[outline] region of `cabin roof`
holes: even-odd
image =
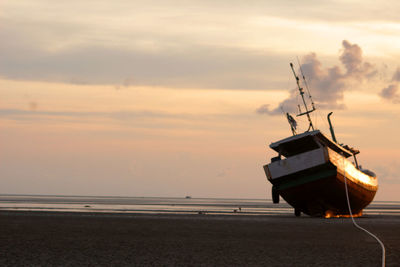
[[[276,151],[282,155],[288,157],[308,151],[318,149],[320,144],[328,147],[340,154],[342,154],[346,157],[349,157],[353,155],[352,152],[345,148],[344,148],[333,141],[318,130],[307,132],[300,134],[295,135],[270,144],[270,148]]]

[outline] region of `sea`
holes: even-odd
[[[293,215],[293,208],[283,201],[278,204],[273,204],[271,199],[244,199],[222,198],[193,198],[189,196],[180,198],[164,197],[130,197],[108,196],[76,196],[54,195],[8,195],[2,194],[0,197],[0,210],[41,211],[68,212],[79,212],[86,213],[90,212],[105,213],[131,213],[154,214],[191,214],[250,215]],[[400,215],[400,201],[374,201],[363,211],[364,215]]]

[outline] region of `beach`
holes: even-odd
[[[280,266],[381,266],[381,249],[374,239],[353,226],[350,219],[340,218],[328,219],[303,216],[299,218],[288,215],[249,216],[241,215],[173,214],[137,214],[30,211],[0,211],[0,266],[19,266],[23,265],[38,266],[150,266]],[[387,266],[400,266],[400,216],[369,215],[357,219],[358,223],[378,236],[385,243],[387,256]]]

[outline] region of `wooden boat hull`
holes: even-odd
[[[296,210],[312,216],[328,216],[348,215],[349,213],[345,188],[345,175],[347,183],[349,197],[352,213],[357,215],[362,214],[362,210],[372,201],[378,188],[376,177],[369,176],[356,169],[353,164],[335,152],[327,148],[321,148],[298,156],[269,164],[264,166],[268,179],[273,185],[273,191],[279,195]]]

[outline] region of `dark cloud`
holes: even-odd
[[[344,92],[349,89],[352,82],[356,82],[361,83],[374,76],[377,72],[374,66],[370,63],[363,60],[361,48],[356,44],[352,44],[345,39],[342,43],[343,48],[339,59],[343,67],[336,66],[324,68],[314,52],[303,58],[301,68],[305,76],[314,100],[318,108],[325,109],[340,109],[344,108],[343,100]],[[279,104],[277,108],[270,110],[268,106],[264,105],[257,109],[257,113],[261,113],[273,115],[280,114],[284,108],[285,112],[297,112],[297,105],[301,103],[299,98],[298,89],[290,90],[290,96]],[[310,104],[307,92],[306,95],[306,101]],[[301,74],[298,70],[298,76],[301,77]]]

